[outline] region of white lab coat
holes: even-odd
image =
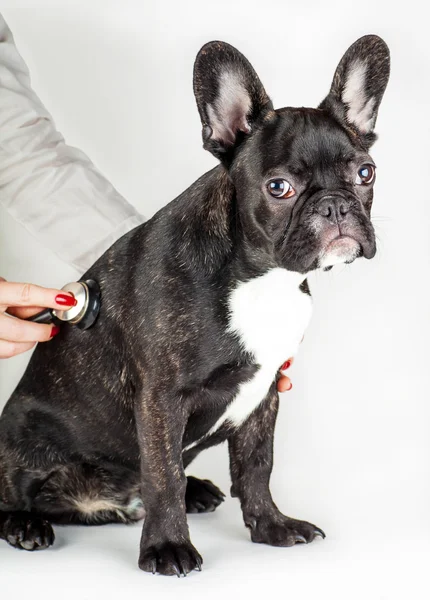
[[[83,152],[66,144],[63,137],[56,129],[53,119],[32,89],[28,69],[14,43],[12,33],[0,14],[0,204],[36,238],[79,272],[85,272],[105,250],[122,235],[145,220],[113,187],[96,168]]]

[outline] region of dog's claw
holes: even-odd
[[[322,537],[320,538],[324,539],[326,538],[326,534],[321,529],[317,528],[315,528],[315,530],[314,535],[317,536]]]
[[[220,497],[224,498],[226,497],[224,493],[218,488],[209,480],[208,479],[204,479],[203,482],[207,484],[209,489],[211,490],[214,495]]]
[[[251,518],[246,521],[245,525],[247,528],[252,530],[256,528],[257,524],[257,520],[255,518]]]
[[[201,571],[202,571],[202,566],[203,560],[200,556],[196,556],[196,570]]]
[[[155,575],[157,571],[157,562],[156,558],[153,558],[151,562],[152,570],[152,574]]]
[[[298,542],[303,543],[307,543],[307,541],[305,537],[299,534],[296,534],[295,536],[295,540]]]
[[[172,568],[176,575],[179,577],[181,576],[181,571],[183,575],[183,571],[184,570],[180,570],[177,564],[172,564]]]

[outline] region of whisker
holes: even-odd
[[[374,221],[381,222],[391,222],[394,220],[393,217],[381,215],[372,215],[371,221],[374,222]]]

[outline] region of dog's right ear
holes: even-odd
[[[214,41],[204,45],[197,56],[194,67],[194,91],[203,128],[202,132],[204,147],[222,161],[228,160],[231,152],[252,130],[254,123],[263,110],[273,110],[273,106],[252,66],[242,54],[228,43]]]

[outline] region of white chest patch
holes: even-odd
[[[273,268],[264,275],[238,285],[232,292],[229,299],[230,321],[228,330],[236,335],[244,349],[252,355],[259,368],[253,378],[241,385],[237,394],[224,413],[211,429],[205,437],[212,435],[226,420],[238,427],[246,419],[265,398],[280,366],[289,358],[296,354],[312,313],[312,301],[310,296],[302,292],[299,288],[306,276],[280,268]],[[186,448],[195,447],[197,441]]]

